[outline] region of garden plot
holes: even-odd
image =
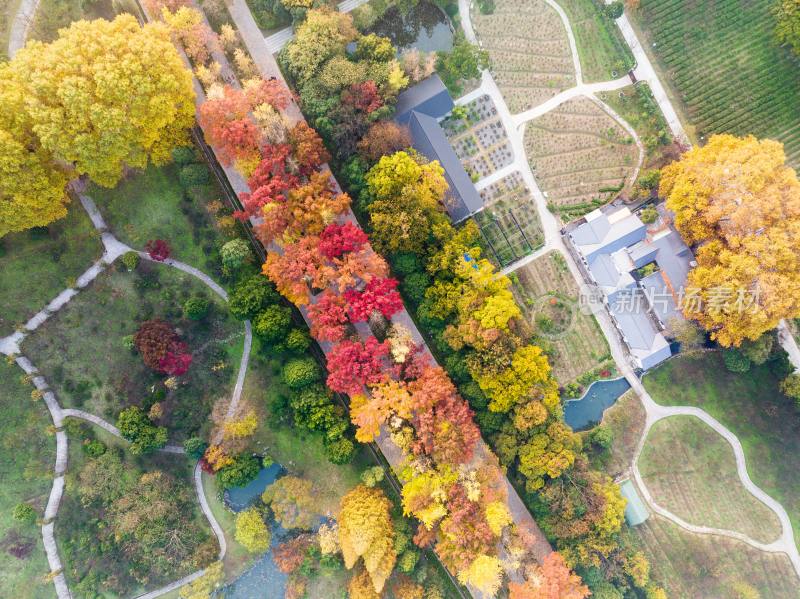
[[[485,94],[462,107],[463,118],[450,117],[441,124],[453,148],[467,172],[475,180],[486,177],[493,172],[510,164],[513,160],[513,152],[504,127],[491,98]]]
[[[511,111],[517,113],[538,105],[552,97],[576,84],[573,61],[567,35],[563,23],[557,13],[542,0],[497,0],[493,14],[483,15],[476,7],[472,13],[472,23],[484,49],[488,50],[491,61],[491,71]]]
[[[479,191],[486,207],[473,217],[479,227],[487,249],[487,257],[502,268],[538,249],[544,242],[544,236],[536,207],[530,192],[517,171]]]
[[[763,543],[770,543],[781,535],[781,527],[776,515],[743,487],[736,471],[735,457],[729,444],[720,435],[699,419],[689,416],[678,416],[659,421],[651,429],[639,460],[641,474],[656,503],[692,524],[737,531]]]
[[[530,166],[553,211],[564,214],[566,220],[570,220],[612,199],[623,187],[635,168],[638,158],[638,148],[627,132],[595,102],[587,98],[575,98],[548,113],[527,123],[524,141]]]
[[[579,290],[562,255],[555,250],[514,271],[512,277],[514,293],[536,335],[537,343],[547,351],[554,374],[562,387],[572,382],[584,385],[596,379],[604,369],[613,370],[613,365],[606,340],[593,316],[582,312],[579,307]]]

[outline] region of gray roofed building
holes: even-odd
[[[568,231],[567,237],[579,255],[590,280],[602,290],[609,311],[632,356],[640,368],[649,369],[672,355],[665,333],[672,318],[683,318],[678,305],[693,259],[692,253],[677,233],[663,222],[653,225],[650,231],[640,219],[627,208],[613,209],[599,209],[587,214],[582,223]],[[646,271],[639,270],[650,264]]]
[[[447,89],[436,73],[399,94],[396,103],[394,120],[400,124],[406,124],[410,121],[412,111],[424,114],[438,120],[450,113],[454,107],[454,103]]]
[[[483,200],[474,185],[439,124],[439,120],[448,114],[455,107],[452,99],[438,75],[433,75],[400,94],[396,105],[395,122],[408,125],[414,149],[430,160],[437,160],[444,170],[448,188],[444,204],[453,222],[460,222],[483,208]]]
[[[444,175],[448,185],[448,190],[445,197],[445,206],[453,222],[458,222],[483,208],[483,201],[460,161],[450,145],[442,129],[433,117],[412,110],[408,124],[414,148],[430,160],[437,160],[445,170]]]

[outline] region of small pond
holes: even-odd
[[[620,396],[630,389],[630,385],[624,377],[611,380],[603,380],[592,383],[584,395],[578,399],[566,401],[564,405],[564,420],[574,431],[580,431],[588,429],[599,423],[602,419],[604,411],[616,402]]]
[[[397,48],[400,53],[414,47],[422,52],[431,52],[441,50],[450,50],[453,45],[453,33],[446,15],[436,6],[429,2],[421,1],[405,14],[396,6],[390,8],[375,22],[369,32],[388,37]]]
[[[275,463],[270,466],[262,469],[254,480],[244,487],[236,487],[226,490],[224,495],[225,503],[232,511],[237,512],[241,511],[254,503],[258,499],[265,489],[277,479],[283,470],[280,464]]]

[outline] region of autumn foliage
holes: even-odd
[[[374,385],[384,380],[386,366],[384,359],[389,354],[389,347],[387,343],[379,343],[375,337],[369,337],[365,342],[345,340],[334,346],[328,356],[328,367],[329,373],[326,384],[334,391],[354,395],[361,393],[365,385]]]
[[[366,285],[362,291],[348,290],[343,294],[348,304],[350,317],[353,322],[367,321],[373,313],[377,312],[387,319],[397,312],[403,309],[403,303],[397,288],[398,284],[397,280],[389,278],[373,278]]]
[[[185,373],[192,361],[191,354],[187,354],[187,346],[180,339],[172,326],[161,320],[156,319],[143,322],[134,336],[134,343],[146,365],[156,371],[176,376]]]

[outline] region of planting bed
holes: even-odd
[[[576,98],[565,103],[554,110],[528,123],[525,135],[525,147],[529,162],[536,178],[555,212],[567,211],[569,217],[576,217],[612,199],[623,186],[635,167],[639,149],[625,130],[595,102],[587,98]]]
[[[576,84],[573,62],[566,32],[563,23],[557,13],[542,0],[497,0],[493,14],[484,15],[475,7],[471,16],[476,33],[490,56],[492,73],[511,111],[521,112],[539,104]]]
[[[473,217],[480,228],[487,250],[487,257],[497,265],[503,267],[533,252],[544,244],[544,236],[536,207],[530,193],[517,171],[479,191],[487,206]]]

